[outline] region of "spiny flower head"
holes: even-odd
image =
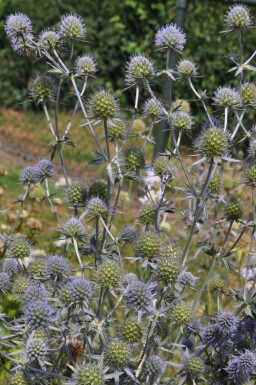
[[[18,258],[22,259],[30,256],[31,251],[31,247],[29,242],[28,241],[25,237],[17,237],[12,240],[10,244],[9,251],[11,258]]]
[[[164,155],[160,155],[155,159],[154,166],[154,170],[155,174],[159,176],[163,179],[168,179],[168,180],[172,179],[176,177],[176,169],[169,157]]]
[[[0,291],[5,291],[6,288],[10,281],[10,275],[5,272],[0,272]]]
[[[58,255],[52,255],[47,258],[45,263],[46,269],[46,275],[47,275],[55,279],[63,279],[63,278],[68,276],[69,272],[69,265],[65,257]]]
[[[18,371],[12,374],[11,375],[8,381],[8,385],[29,385],[29,383],[24,374],[22,371]]]
[[[231,197],[225,207],[225,211],[224,214],[227,221],[237,221],[242,218],[243,212],[243,206],[242,202],[239,198],[235,197]]]
[[[18,276],[16,280],[15,279],[15,283],[12,287],[12,293],[19,296],[23,294],[28,286],[31,282],[31,279],[25,276]]]
[[[139,84],[151,79],[154,75],[155,72],[154,69],[153,63],[151,59],[143,55],[137,54],[138,55],[133,55],[128,61],[126,64],[126,83],[131,85],[135,84]]]
[[[46,29],[48,30],[45,30],[40,33],[38,42],[40,47],[41,48],[47,51],[58,50],[60,47],[62,42],[61,40],[61,36],[56,31]]]
[[[74,14],[69,14],[63,15],[60,22],[58,25],[58,31],[61,36],[67,40],[73,40],[80,39],[84,38],[86,31],[85,25],[84,25],[83,21],[80,16]]]
[[[232,29],[244,29],[250,27],[252,24],[252,18],[249,9],[245,6],[241,4],[242,5],[235,5],[230,7],[227,12],[225,20],[227,26]]]
[[[76,385],[104,385],[105,383],[104,378],[104,374],[101,369],[97,366],[93,364],[84,364],[79,367],[77,371],[76,378]]]
[[[233,356],[229,361],[226,370],[228,374],[229,378],[233,380],[235,384],[239,384],[240,385],[245,383],[250,377],[251,373],[255,370],[256,366],[256,354],[248,350],[245,351],[238,356]]]
[[[208,185],[208,190],[213,194],[219,194],[221,184],[221,180],[220,176],[216,173],[212,176],[210,183]]]
[[[87,190],[83,182],[79,180],[77,180],[72,182],[67,187],[65,191],[66,196],[69,203],[75,205],[84,205],[87,197]]]
[[[79,238],[84,236],[85,234],[85,232],[83,224],[78,218],[72,217],[66,221],[61,229],[61,232],[68,238]]]
[[[176,24],[172,23],[170,24],[165,26],[158,30],[158,31],[155,37],[155,42],[156,46],[157,46],[164,49],[168,49],[180,52],[182,51],[186,42],[186,36],[182,29],[178,28]]]
[[[90,56],[86,54],[77,58],[75,64],[76,75],[79,76],[84,75],[82,76],[93,75],[96,73],[97,69],[96,64],[91,56]]]
[[[247,105],[251,105],[255,106],[256,104],[256,86],[254,83],[248,82],[244,82],[241,87],[240,92],[242,99],[243,103]]]
[[[42,102],[50,102],[55,100],[56,90],[56,86],[55,82],[49,75],[43,74],[39,74],[33,79],[31,87],[31,93],[32,99],[33,99],[39,103]]]
[[[177,72],[179,77],[184,79],[191,78],[195,77],[197,74],[197,70],[196,66],[194,62],[188,59],[184,59],[180,61],[177,66]]]
[[[245,182],[249,185],[256,187],[256,162],[255,164],[251,164],[247,165],[246,166],[244,170],[245,178]]]
[[[202,373],[204,369],[204,364],[203,360],[199,357],[195,356],[189,356],[185,361],[184,365],[183,370],[188,378],[189,379],[195,379],[202,374]]]
[[[34,37],[33,36],[31,33],[28,33],[28,34],[13,38],[12,37],[10,41],[13,51],[20,55],[29,56],[35,49],[35,47],[33,45],[32,41]]]
[[[101,199],[97,197],[92,197],[87,203],[87,207],[86,205],[89,214],[95,217],[103,216],[107,211],[107,206],[105,202]]]
[[[88,198],[98,197],[99,198],[104,201],[108,200],[107,199],[107,181],[103,179],[99,179],[94,181],[90,184],[88,191]]]
[[[152,294],[149,285],[143,282],[138,280],[135,280],[129,284],[124,295],[124,297],[127,303],[128,307],[133,307],[138,310],[143,310],[148,309],[149,305],[151,304]]]
[[[123,121],[119,119],[114,119],[108,122],[108,138],[111,140],[119,139],[123,139],[125,136],[125,125]]]
[[[93,118],[98,118],[96,119],[104,120],[114,118],[118,115],[119,110],[119,106],[113,94],[103,89],[102,90],[94,92],[91,96],[89,103],[90,104],[90,108]]]
[[[142,330],[141,326],[138,322],[137,319],[132,317],[133,318],[130,318],[126,319],[121,328],[121,332],[122,338],[130,343],[135,343],[140,341],[142,337]]]
[[[229,336],[235,333],[237,329],[239,323],[239,319],[236,315],[231,312],[227,311],[219,311],[215,317],[215,325],[217,330],[221,335],[225,336]]]
[[[22,296],[25,306],[34,301],[38,301],[36,300],[43,301],[47,301],[49,296],[49,294],[48,292],[42,284],[41,286],[34,284],[29,284],[24,291],[23,295]]]
[[[163,281],[166,285],[169,284],[173,283],[177,278],[179,274],[180,270],[180,265],[177,260],[176,260],[172,258],[167,258],[169,259],[164,259],[160,261],[157,267],[156,273],[159,281]]]
[[[190,272],[183,272],[178,276],[177,283],[186,287],[193,287],[195,285],[196,281],[197,278]]]
[[[73,303],[78,304],[87,299],[91,297],[93,293],[93,287],[92,282],[82,277],[74,277],[69,281],[68,286],[70,293],[71,298],[73,302]]]
[[[159,356],[155,355],[151,355],[145,363],[143,370],[144,373],[151,378],[155,378],[161,376],[163,373],[165,368],[165,364],[161,358]]]
[[[115,287],[119,284],[121,276],[120,272],[120,268],[118,264],[116,262],[112,261],[106,261],[101,264],[97,270],[97,281],[100,285],[110,289],[111,288]]]
[[[25,322],[28,327],[34,330],[37,329],[41,328],[43,329],[47,328],[50,324],[52,320],[53,314],[54,316],[54,311],[47,301],[43,300],[35,300],[29,302],[24,306],[24,310]]]
[[[120,239],[126,241],[124,242],[132,243],[136,242],[137,238],[137,234],[136,229],[132,226],[126,226],[121,229],[119,236]]]
[[[37,167],[32,165],[28,165],[23,168],[20,175],[20,179],[21,183],[26,184],[36,184],[36,183],[38,180],[38,171]]]
[[[242,102],[241,96],[237,90],[232,88],[228,86],[222,86],[224,87],[219,87],[215,93],[213,99],[214,103],[217,107],[222,109],[229,108],[237,108],[241,106]]]
[[[131,352],[129,347],[127,343],[123,341],[119,340],[113,340],[109,345],[107,349],[104,353],[104,362],[112,368],[117,370],[118,369],[120,370],[124,368],[128,363],[130,359]]]
[[[132,171],[137,172],[145,166],[145,159],[143,150],[138,147],[132,147],[134,146],[127,148],[124,155],[125,164],[128,171]]]
[[[151,205],[153,204],[147,203],[142,206],[139,211],[139,219],[140,223],[147,225],[153,224],[155,220],[156,212],[154,206]]]
[[[38,175],[38,179],[42,181],[43,179],[48,178],[53,178],[55,175],[55,168],[53,162],[47,159],[48,158],[44,158],[40,160],[39,160],[36,165]]]
[[[172,320],[177,324],[180,326],[182,326],[188,323],[190,320],[192,316],[192,310],[189,306],[182,302],[175,305],[172,310]]]
[[[155,119],[159,118],[162,112],[163,105],[162,105],[161,101],[155,98],[149,98],[145,103],[143,108],[143,112],[145,116],[151,118],[151,119]]]
[[[212,280],[211,285],[212,290],[222,290],[225,286],[225,282],[221,277],[221,276],[217,275],[219,276],[217,276]]]
[[[160,241],[158,235],[150,231],[146,231],[148,232],[145,232],[140,235],[136,245],[136,253],[140,258],[145,259],[151,260],[155,258],[159,257],[160,249]]]
[[[24,37],[32,32],[32,24],[30,19],[26,14],[22,13],[16,13],[8,16],[6,20],[5,26],[5,30],[7,34],[7,36],[11,39],[15,39],[24,36]]]
[[[34,278],[45,278],[46,276],[45,260],[44,257],[36,257],[38,258],[33,258],[30,262],[28,268],[29,272],[31,273]]]
[[[196,142],[196,148],[206,156],[209,157],[219,157],[224,156],[227,154],[229,147],[229,143],[228,136],[223,131],[221,128],[214,126],[203,131]]]
[[[43,340],[42,340],[38,338],[30,338],[27,343],[26,346],[26,358],[27,356],[29,362],[35,361],[36,360],[40,361],[44,361],[47,351],[46,345]]]
[[[192,125],[192,119],[190,115],[186,112],[184,111],[178,111],[180,112],[176,112],[171,115],[171,119],[174,129],[188,131],[191,129]]]
[[[3,262],[3,271],[11,276],[13,274],[17,273],[19,269],[19,266],[17,260],[13,258],[5,258]]]

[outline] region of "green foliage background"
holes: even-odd
[[[37,66],[32,66],[33,59],[23,58],[13,53],[6,38],[3,26],[6,18],[12,12],[24,12],[32,19],[35,33],[41,32],[42,28],[55,26],[61,15],[70,12],[76,12],[84,18],[88,30],[87,35],[88,43],[78,43],[76,54],[91,52],[99,66],[99,86],[103,85],[116,90],[121,94],[125,86],[124,81],[125,62],[131,54],[140,52],[154,57],[155,61],[163,66],[165,61],[160,51],[155,52],[154,35],[161,26],[174,21],[176,0],[153,1],[143,0],[92,0],[85,0],[77,2],[70,0],[46,0],[42,1],[34,0],[0,0],[0,14],[2,15],[0,29],[2,38],[0,42],[0,105],[18,108],[29,108],[30,104],[18,104],[27,100],[27,91],[30,79],[34,72],[44,71],[43,63],[38,62]],[[225,63],[227,69],[229,61],[226,56],[226,52],[235,52],[237,48],[237,42],[234,36],[225,36],[218,34],[224,27],[224,15],[230,3],[220,0],[190,0],[187,10],[184,29],[188,38],[187,44],[184,55],[193,58],[197,64],[202,77],[198,80],[201,84],[201,89],[206,89],[212,91],[217,87],[216,78],[219,85],[227,83],[231,77],[223,69]],[[248,32],[244,42],[245,52],[251,53],[255,48],[256,29]],[[192,95],[183,87],[176,96],[180,98],[188,98]],[[255,19],[256,7],[250,7]],[[161,83],[157,89],[161,90]]]

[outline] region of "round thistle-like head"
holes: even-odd
[[[56,85],[54,80],[48,75],[44,74],[40,74],[35,77],[32,82],[31,89],[31,93],[32,99],[38,102],[38,103],[43,102],[43,103],[48,102],[54,101],[55,100],[56,90]]]
[[[124,295],[124,297],[127,303],[128,307],[132,307],[138,310],[143,310],[148,309],[151,303],[152,295],[149,285],[143,282],[138,280],[135,280],[129,284]]]
[[[151,205],[153,204],[147,203],[149,204],[145,204],[140,208],[139,213],[139,222],[145,225],[150,225],[154,223],[156,215],[156,213],[155,208]]]
[[[4,272],[11,276],[11,275],[16,274],[19,270],[19,265],[16,259],[12,258],[7,258],[3,260],[3,272]]]
[[[224,156],[227,154],[229,147],[229,141],[227,135],[223,132],[221,128],[217,127],[214,126],[202,132],[196,144],[197,149],[205,155],[205,156],[210,158],[215,157],[219,157]]]
[[[29,339],[26,346],[26,356],[29,362],[38,361],[44,361],[47,353],[47,350],[46,345],[43,340],[42,340],[38,338],[31,338],[33,339]]]
[[[18,258],[22,259],[30,256],[31,252],[31,248],[30,244],[26,238],[22,237],[17,237],[12,240],[9,247],[9,251],[11,258]]]
[[[140,84],[151,79],[154,75],[155,72],[154,69],[153,63],[151,59],[143,55],[134,55],[130,58],[126,64],[126,83],[132,85],[136,84]]]
[[[220,176],[216,173],[212,176],[210,183],[208,185],[208,189],[210,193],[218,195],[220,191],[221,181],[221,180]]]
[[[255,370],[256,366],[256,357],[255,353],[248,350],[245,351],[238,356],[234,356],[229,360],[228,365],[225,370],[227,371],[228,375],[229,378],[232,379],[235,384],[243,384],[246,382],[245,381],[249,380],[251,373]]]
[[[176,177],[176,169],[171,161],[168,156],[160,155],[155,159],[154,166],[154,171],[156,175],[160,176],[160,178],[168,179],[168,180],[172,179]]]
[[[69,272],[69,265],[65,257],[57,255],[52,255],[46,259],[45,265],[46,267],[46,275],[59,280],[64,278],[68,276]]]
[[[119,235],[119,239],[120,239],[126,242],[130,243],[134,243],[136,242],[138,237],[137,234],[136,229],[132,226],[126,226],[122,228]]]
[[[130,318],[126,319],[121,328],[121,335],[123,339],[130,343],[136,343],[140,341],[143,335],[141,325],[138,323],[136,318]]]
[[[245,6],[241,4],[242,5],[235,5],[230,7],[227,12],[225,19],[226,24],[228,28],[235,29],[244,29],[249,28],[252,24],[252,18],[249,9]]]
[[[119,283],[121,278],[120,270],[119,266],[116,262],[112,261],[106,261],[101,264],[97,270],[97,281],[100,285],[109,289],[118,286]]]
[[[12,47],[13,51],[20,55],[29,56],[30,56],[33,51],[35,51],[35,49],[31,42],[34,38],[32,34],[28,33],[28,34],[14,38],[11,38],[10,42]]]
[[[73,303],[78,304],[91,297],[93,293],[93,287],[92,282],[82,277],[74,277],[68,282],[68,287],[70,291],[70,296],[72,300]]]
[[[44,158],[40,160],[39,160],[36,165],[38,175],[38,179],[42,181],[43,180],[46,178],[53,178],[55,175],[55,168],[53,162],[47,159],[48,158]]]
[[[183,111],[178,111],[180,112],[176,112],[171,115],[171,118],[174,129],[186,131],[188,131],[191,129],[192,125],[192,119],[190,115],[187,112]]]
[[[100,179],[93,181],[90,185],[88,191],[88,198],[98,197],[99,198],[104,201],[108,200],[107,199],[107,189],[108,185],[106,180],[102,179]]]
[[[224,214],[227,221],[237,221],[241,219],[243,215],[243,206],[242,202],[239,198],[235,197],[231,197],[227,203],[225,207],[225,211]]]
[[[247,184],[255,187],[256,185],[256,163],[254,164],[250,164],[245,167],[244,172],[245,177],[245,181]]]
[[[233,335],[236,331],[239,323],[239,319],[236,315],[231,312],[227,311],[219,311],[215,317],[215,325],[216,329],[222,336],[226,336],[227,337]]]
[[[191,287],[195,286],[196,280],[197,278],[190,272],[183,272],[178,276],[177,283],[179,284],[186,287]]]
[[[144,373],[151,378],[153,378],[160,377],[163,373],[165,368],[165,364],[161,358],[159,356],[155,355],[151,355],[145,363],[143,370]]]
[[[70,204],[79,206],[85,204],[87,196],[87,191],[85,186],[83,182],[78,180],[76,181],[74,181],[68,185],[65,192],[67,200]]]
[[[13,40],[22,37],[24,37],[32,32],[32,23],[30,19],[26,14],[22,13],[16,13],[8,16],[6,20],[5,26],[5,30],[7,34],[8,37]]]
[[[158,258],[160,253],[160,247],[161,245],[160,240],[158,235],[152,232],[146,231],[148,232],[145,232],[140,235],[136,245],[136,252],[137,256],[143,259],[146,259],[151,260],[155,258]]]
[[[229,109],[234,108],[234,109],[240,107],[242,103],[242,100],[240,95],[238,91],[237,90],[227,86],[222,86],[224,87],[219,87],[215,93],[213,99],[214,103],[218,108],[222,109],[229,108]]]
[[[129,363],[130,359],[131,352],[129,347],[127,343],[123,341],[119,340],[113,340],[109,345],[107,349],[104,353],[104,362],[112,368],[117,370],[121,370]]]
[[[81,17],[75,14],[67,14],[63,16],[62,16],[61,20],[58,25],[58,31],[61,36],[62,37],[66,40],[72,40],[83,39],[86,33],[86,29],[82,19]]]
[[[0,272],[0,291],[5,291],[5,290],[7,287],[10,281],[10,275],[5,272]]]
[[[77,371],[76,378],[76,385],[104,385],[105,383],[104,378],[104,374],[101,369],[97,366],[93,364],[87,364],[79,367]]]
[[[110,140],[123,139],[125,136],[125,125],[123,121],[119,119],[114,119],[111,121],[109,121],[108,128],[108,137]]]
[[[77,58],[75,64],[76,75],[79,76],[91,76],[95,74],[97,70],[97,66],[92,57],[86,54]]]
[[[47,290],[46,290],[44,286],[40,286],[32,283],[33,284],[29,284],[24,291],[23,296],[22,296],[25,306],[32,302],[37,301],[42,301],[46,302],[48,300],[49,294]]]
[[[20,175],[20,179],[21,183],[26,184],[36,184],[38,180],[38,171],[37,167],[32,165],[28,165],[23,168]]]
[[[172,24],[167,25],[158,30],[158,31],[155,37],[155,42],[156,46],[160,47],[160,48],[168,50],[168,49],[180,52],[182,51],[186,42],[186,36],[182,29],[178,28],[176,24],[172,23]]]
[[[187,358],[184,364],[183,370],[188,378],[189,379],[195,379],[203,373],[204,368],[204,364],[203,360],[199,357],[195,356],[191,356]]]
[[[19,295],[19,296],[23,294],[31,282],[30,278],[23,276],[18,276],[16,280],[15,281],[14,285],[12,287],[12,293],[15,295]]]
[[[93,118],[98,118],[96,119],[104,120],[114,118],[118,115],[119,110],[119,106],[113,94],[103,89],[102,90],[95,92],[92,94],[89,102],[90,106],[90,108]]]
[[[125,152],[124,157],[126,168],[129,171],[137,172],[145,166],[145,159],[143,150],[137,147],[129,147]]]
[[[35,300],[27,303],[26,304],[24,308],[25,323],[27,327],[34,330],[37,329],[46,329],[50,324],[52,320],[53,314],[54,316],[54,311],[47,301],[43,300]]]
[[[15,373],[11,374],[10,378],[8,380],[8,385],[29,385],[29,383],[24,374],[22,371],[18,371]]]
[[[70,281],[63,286],[61,288],[60,293],[59,295],[62,302],[66,307],[71,307],[69,306],[73,305],[73,301],[71,296],[70,285]]]
[[[184,59],[180,61],[177,66],[177,72],[179,77],[184,79],[191,78],[195,77],[197,74],[197,70],[196,66],[194,62],[188,59]]]
[[[180,271],[180,265],[177,260],[176,260],[172,258],[167,258],[169,259],[164,259],[159,262],[156,272],[158,280],[164,282],[165,285],[171,284],[176,281]]]
[[[28,267],[28,271],[31,273],[34,278],[45,278],[46,276],[45,258],[43,257],[36,257],[38,258],[33,258],[30,262]]]
[[[243,83],[240,90],[240,94],[242,99],[243,104],[256,106],[256,86],[254,83],[248,82],[244,82],[246,83]]]
[[[96,217],[103,216],[107,211],[107,206],[105,202],[101,199],[97,197],[92,197],[87,203],[87,209],[88,213],[94,217]]]
[[[61,40],[61,36],[56,31],[52,30],[45,30],[40,33],[38,42],[41,49],[48,51],[58,50],[60,47],[62,42]]]
[[[177,325],[182,326],[188,323],[192,317],[193,312],[192,311],[191,307],[190,307],[184,303],[183,304],[182,302],[175,305],[172,310],[172,319]]]
[[[143,108],[143,112],[145,116],[153,120],[154,119],[158,119],[160,116],[162,112],[163,105],[162,105],[161,101],[155,98],[149,98],[145,103]]]
[[[83,224],[78,218],[72,217],[66,221],[61,229],[61,232],[68,238],[79,238],[84,236],[85,234],[85,232]]]
[[[170,256],[177,259],[178,260],[180,259],[182,254],[182,250],[180,247],[173,243],[168,243],[170,244],[164,244],[161,246],[160,253],[160,257],[163,258],[169,258]]]
[[[223,290],[225,286],[225,282],[221,277],[221,276],[217,275],[219,276],[217,276],[212,280],[211,285],[212,290],[215,290],[219,291]]]

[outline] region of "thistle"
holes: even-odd
[[[137,280],[133,280],[128,286],[125,292],[124,297],[127,303],[128,307],[133,307],[138,310],[147,310],[151,303],[152,295],[149,285],[144,283],[144,282]]]
[[[142,55],[133,55],[126,64],[126,83],[130,85],[139,84],[149,80],[153,77],[155,72],[152,60]]]
[[[140,235],[136,244],[136,255],[141,258],[151,260],[159,257],[160,249],[160,241],[158,235],[152,232],[147,232],[143,233]]]
[[[140,223],[147,225],[149,225],[153,224],[155,220],[156,214],[155,208],[150,204],[145,204],[140,208],[139,213],[139,219]]]
[[[235,5],[230,7],[226,15],[225,21],[227,26],[231,29],[236,30],[248,28],[252,25],[252,19],[249,10],[246,6],[242,5]]]
[[[256,86],[254,83],[248,82],[246,82],[242,84],[240,91],[242,102],[247,105],[251,105],[255,106],[256,102]]]
[[[162,113],[163,106],[160,100],[155,99],[153,98],[149,98],[145,103],[143,108],[143,112],[145,116],[150,118],[153,119],[158,119]]]
[[[117,117],[119,111],[119,107],[113,95],[109,92],[103,89],[91,95],[90,102],[90,107],[92,115],[94,118],[102,120],[109,119]]]
[[[88,198],[98,197],[100,199],[104,201],[108,200],[107,199],[107,181],[103,179],[99,179],[94,181],[90,184],[88,191]]]
[[[244,167],[245,182],[249,185],[256,187],[256,164],[248,164],[250,165],[246,165],[245,169]]]
[[[204,364],[203,360],[199,357],[195,356],[191,356],[187,358],[184,364],[183,370],[187,377],[191,380],[191,379],[195,379],[200,376],[201,373],[202,375],[204,368]]]
[[[8,16],[5,25],[5,30],[7,34],[8,37],[13,40],[24,36],[24,37],[32,32],[32,25],[31,21],[27,15],[23,13],[16,13]]]
[[[62,44],[61,37],[58,33],[52,30],[45,30],[40,33],[38,42],[41,49],[43,49],[47,51],[58,50]]]
[[[46,178],[53,178],[55,175],[55,168],[53,163],[49,160],[45,158],[43,158],[37,162],[36,166],[38,178],[38,180],[42,181],[43,180]]]
[[[61,20],[58,25],[58,31],[61,36],[65,39],[68,40],[72,40],[83,39],[86,33],[86,29],[81,17],[75,14],[67,14],[63,16],[62,16]]]
[[[104,379],[104,375],[100,367],[97,366],[93,364],[84,364],[86,365],[82,365],[78,368],[77,373],[75,377],[76,381],[76,385],[104,385],[105,383]]]
[[[176,281],[180,271],[180,264],[175,259],[169,258],[168,259],[164,259],[159,262],[156,272],[158,280],[164,282],[166,285],[171,284]]]
[[[230,108],[237,108],[241,106],[242,102],[241,96],[240,95],[238,91],[229,87],[225,86],[223,87],[219,87],[215,93],[213,99],[214,103],[217,107],[221,109]]]
[[[194,62],[188,59],[182,59],[178,64],[177,68],[177,72],[179,77],[184,79],[191,78],[195,77],[197,74],[197,70],[196,66]]]
[[[123,339],[130,343],[136,343],[140,341],[142,337],[142,330],[141,326],[137,321],[135,318],[129,318],[127,319],[126,319],[121,328],[121,335]]]
[[[76,75],[79,76],[91,76],[95,74],[97,70],[96,64],[91,56],[87,55],[84,55],[77,58],[75,63]]]
[[[154,166],[154,171],[156,175],[160,176],[161,179],[164,179],[171,180],[176,177],[176,171],[177,171],[171,160],[170,160],[168,156],[160,155],[155,159]]]
[[[155,37],[155,44],[162,49],[164,49],[168,50],[168,49],[180,52],[182,51],[186,42],[186,36],[182,30],[173,23],[171,24],[161,28],[157,33]]]
[[[241,200],[236,197],[231,197],[225,207],[225,211],[224,214],[227,221],[237,221],[241,219],[243,214],[243,205],[241,201]]]
[[[151,355],[145,363],[145,365],[143,369],[143,372],[150,378],[156,378],[161,376],[164,371],[165,367],[165,363],[163,361],[160,357],[156,355]]]
[[[119,283],[121,278],[119,265],[115,262],[111,261],[107,261],[102,263],[99,267],[97,271],[97,281],[100,285],[109,289],[116,287]]]
[[[53,255],[49,257],[48,257],[45,262],[46,274],[54,279],[63,279],[63,278],[68,276],[69,272],[69,265],[65,257],[57,255]]]
[[[31,184],[36,184],[39,178],[38,171],[37,167],[32,165],[28,165],[22,169],[20,176],[20,179],[21,183],[30,185]]]
[[[11,275],[16,274],[19,270],[19,266],[17,260],[13,258],[5,258],[3,262],[3,272],[4,272],[11,276]]]
[[[29,385],[29,383],[27,379],[22,371],[18,371],[16,372],[11,374],[8,383],[8,385]]]
[[[82,182],[78,180],[71,183],[70,183],[65,192],[67,200],[68,200],[70,204],[79,206],[85,204],[87,196],[87,190],[83,182]]]
[[[182,326],[188,323],[190,320],[192,316],[192,311],[191,307],[187,306],[186,304],[181,302],[175,305],[172,310],[172,319],[177,325]]]
[[[227,154],[229,147],[229,143],[227,135],[223,132],[221,128],[217,127],[210,127],[210,128],[204,131],[203,132],[198,139],[196,143],[196,148],[206,156],[211,158],[212,157],[219,157],[224,156]]]
[[[171,115],[171,119],[174,129],[186,131],[188,131],[191,129],[192,125],[192,120],[190,115],[186,112],[180,111],[181,112],[176,112]]]
[[[47,350],[45,343],[40,339],[36,338],[30,338],[26,346],[26,355],[29,362],[38,361],[44,361],[46,356]]]
[[[50,102],[54,101],[56,93],[56,86],[54,81],[50,76],[43,74],[42,75],[38,75],[33,79],[31,87],[31,93],[32,99],[33,99],[39,103],[44,102]]]
[[[0,291],[5,291],[6,288],[10,281],[10,275],[5,272],[0,272]]]
[[[128,171],[132,171],[138,173],[140,169],[142,169],[145,165],[145,160],[143,151],[140,148],[136,147],[131,147],[126,150],[124,155],[125,165]]]
[[[91,198],[87,203],[87,207],[88,213],[94,217],[104,216],[104,215],[107,211],[107,206],[105,202],[101,199],[97,197],[93,197],[95,198]]]
[[[107,349],[104,353],[104,360],[107,365],[116,370],[122,370],[128,363],[130,359],[131,352],[126,342],[119,340],[113,340],[109,345]]]
[[[31,248],[30,244],[26,238],[22,237],[17,237],[12,240],[10,244],[9,251],[11,258],[23,259],[29,257],[31,253]]]
[[[80,238],[84,236],[85,234],[85,232],[83,224],[79,219],[75,218],[71,218],[66,221],[61,229],[60,229],[63,234],[68,238]]]

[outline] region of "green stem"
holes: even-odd
[[[208,282],[210,276],[214,268],[216,262],[216,258],[214,255],[211,260],[210,266],[208,272],[198,293],[193,303],[192,308],[194,309],[199,301]]]

